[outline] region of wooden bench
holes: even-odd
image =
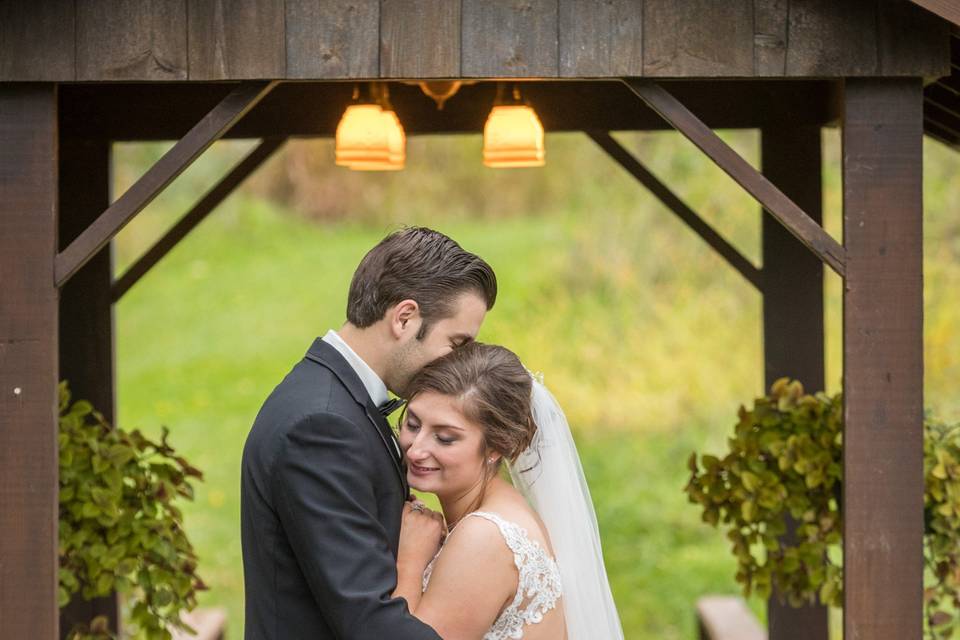
[[[198,608],[191,612],[182,615],[182,620],[196,631],[196,635],[181,631],[172,631],[172,640],[225,640],[226,612],[223,608]]]
[[[696,607],[700,640],[767,640],[767,634],[747,606],[742,598],[734,596],[705,596],[697,600]]]

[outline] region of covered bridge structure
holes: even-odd
[[[960,3],[955,0],[111,0],[3,0],[0,4],[0,630],[4,638],[56,639],[75,620],[101,610],[116,618],[115,599],[70,605],[61,624],[57,601],[57,382],[64,377],[111,420],[115,401],[113,303],[288,137],[332,135],[358,81],[385,83],[407,135],[481,132],[499,81],[516,80],[548,131],[583,131],[725,258],[763,297],[766,380],[790,375],[810,389],[824,388],[823,265],[843,277],[844,505],[844,631],[848,638],[903,640],[921,637],[923,560],[922,138],[925,132],[952,146],[960,145]],[[678,129],[763,205],[762,265],[749,262],[610,136],[610,131]],[[237,137],[263,141],[126,273],[114,276],[110,242],[129,221],[217,139]],[[833,239],[821,226],[821,129],[825,125],[842,128],[843,238]],[[177,139],[176,144],[124,194],[110,194],[112,142]],[[770,637],[776,640],[827,638],[827,614],[821,605],[789,610],[770,600]],[[719,128],[760,129],[763,166],[754,169],[712,131]],[[459,80],[465,83],[441,111],[416,85],[423,80]]]

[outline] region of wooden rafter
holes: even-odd
[[[266,139],[245,157],[195,204],[175,225],[116,280],[111,289],[111,300],[116,302],[144,275],[172,249],[251,174],[284,143],[285,139]]]
[[[655,82],[637,79],[624,79],[625,84],[650,107],[692,142],[750,194],[798,239],[836,272],[843,277],[845,270],[845,249],[796,204],[729,146],[695,115],[661,86]]]
[[[276,86],[277,82],[255,81],[240,84],[209,112],[152,167],[105,211],[63,251],[58,254],[55,261],[55,284],[60,287],[119,232],[135,215],[149,204],[171,182],[211,145],[225,133]]]
[[[910,0],[915,4],[920,6],[948,21],[957,26],[960,26],[960,4],[955,0]]]
[[[613,159],[644,186],[697,234],[747,280],[757,288],[761,289],[761,273],[759,269],[721,236],[655,176],[631,153],[610,136],[609,132],[588,131],[587,135],[595,142]]]

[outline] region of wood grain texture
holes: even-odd
[[[643,7],[644,76],[656,77],[708,76],[713,77],[750,77],[754,72],[753,0],[729,0],[722,2],[711,0],[688,0],[682,3],[671,0],[644,0]]]
[[[800,381],[809,394],[825,389],[825,365],[823,263],[794,237],[768,212],[764,210],[762,220],[764,381],[766,391],[779,378],[786,376]],[[784,122],[761,129],[761,163],[764,176],[801,207],[817,224],[822,222],[821,127]],[[820,604],[809,604],[796,608],[780,602],[778,594],[773,594],[767,601],[768,632],[771,640],[829,640],[828,609]],[[781,538],[786,544],[795,545],[797,522],[788,516],[786,535]]]
[[[783,76],[786,71],[787,31],[787,24],[789,5],[789,0],[754,0],[754,74],[759,77],[772,77]]]
[[[848,256],[843,305],[844,479],[844,637],[889,640],[920,638],[922,626],[924,475],[923,462],[922,137],[922,88],[920,79],[851,79],[846,82],[842,136],[844,238]]]
[[[57,638],[58,624],[57,334],[57,293],[53,278],[53,260],[56,250],[57,206],[57,97],[55,84],[1,85],[0,90],[0,315],[0,541],[0,609],[4,638]]]
[[[941,76],[950,74],[950,25],[935,15],[915,5],[908,0],[879,0],[877,26],[878,30],[879,74],[892,76],[907,75]],[[915,34],[925,34],[923,38],[911,37]]]
[[[556,0],[462,0],[462,76],[467,77],[515,77],[519,78],[554,77],[558,75],[558,13]]]
[[[31,0],[4,0],[0,5],[0,81],[74,81],[76,73],[74,38],[73,38],[75,15],[74,1],[66,0],[50,0],[42,3]]]
[[[186,80],[188,76],[187,63],[187,11],[186,0],[131,0],[124,2],[109,0],[85,0],[77,3],[77,28],[76,33],[77,79],[82,81],[103,80]]]
[[[277,79],[286,77],[286,54],[284,34],[285,25],[284,4],[275,0],[188,0],[189,75],[191,80],[254,79]]]
[[[460,3],[447,0],[380,0],[380,76],[387,78],[446,78],[460,76]]]
[[[287,73],[289,78],[376,78],[379,74],[379,34],[380,8],[378,0],[286,0],[286,47]]]
[[[643,75],[643,4],[634,0],[605,0],[585,3],[581,0],[559,0],[559,55],[560,75],[564,77],[591,77],[634,76]]]
[[[858,76],[874,74],[878,67],[877,40],[876,32],[877,8],[876,0],[790,0],[787,38],[788,42],[786,72],[787,76]]]

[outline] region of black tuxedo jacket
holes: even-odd
[[[396,559],[403,503],[409,492],[398,444],[386,420],[381,416],[350,364],[330,345],[317,338],[305,356],[270,394],[257,416],[245,444],[242,461],[241,526],[245,589],[245,636],[247,640],[312,640],[355,639],[440,640],[433,630],[409,614],[405,600],[389,597],[396,586]]]

